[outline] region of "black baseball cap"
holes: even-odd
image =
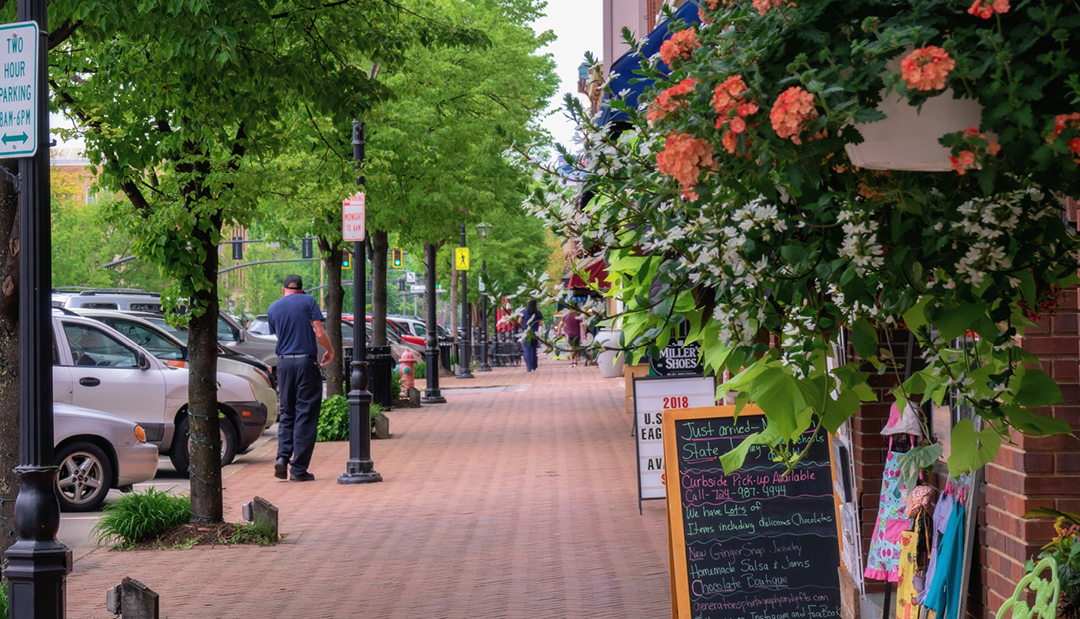
[[[301,276],[294,274],[290,274],[285,277],[283,286],[285,289],[303,291],[303,285]]]

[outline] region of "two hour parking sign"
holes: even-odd
[[[38,143],[36,115],[38,98],[37,83],[38,48],[39,43],[38,28],[36,21],[0,25],[0,105],[0,159],[30,157],[36,154]]]

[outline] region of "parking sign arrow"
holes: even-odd
[[[2,138],[2,142],[6,145],[10,142],[18,141],[24,143],[29,139],[25,132],[18,135],[11,135],[5,134]]]

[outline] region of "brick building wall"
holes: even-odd
[[[991,619],[1004,600],[1010,596],[1023,575],[1023,565],[1054,535],[1053,522],[1048,520],[1024,520],[1022,515],[1033,508],[1044,507],[1080,513],[1080,439],[1069,435],[1032,440],[1017,434],[1012,445],[1004,445],[994,462],[986,466],[982,497],[977,519],[976,545],[969,586],[968,615],[977,619]],[[1041,413],[1068,420],[1076,433],[1080,428],[1080,345],[1078,291],[1074,288],[1064,294],[1054,316],[1042,318],[1038,327],[1030,328],[1021,343],[1024,349],[1040,358],[1042,368],[1061,386],[1063,404],[1042,409]],[[888,442],[880,433],[888,419],[896,379],[888,374],[879,376],[874,373],[870,382],[879,398],[879,402],[865,403],[853,421],[853,447],[864,548],[867,553],[875,521]],[[899,360],[906,355],[907,334],[894,333],[893,352]],[[867,593],[878,593],[884,590],[884,583],[867,580]]]

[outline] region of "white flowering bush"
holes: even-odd
[[[1060,193],[1017,176],[989,191],[957,174],[873,174],[850,169],[839,142],[832,153],[819,151],[817,181],[793,179],[791,170],[808,165],[806,159],[778,160],[751,179],[706,159],[695,159],[701,173],[692,189],[657,163],[670,143],[644,113],[651,103],[631,111],[624,127],[598,126],[569,100],[569,111],[580,119],[583,157],[563,156],[576,164],[580,184],[566,183],[553,169],[542,173],[528,206],[562,237],[580,239],[587,251],[606,255],[612,287],[607,294],[622,301],[625,311],[615,318],[592,314],[592,321],[618,322],[631,358],[667,344],[676,327],[689,323],[689,342],[700,342],[707,373],[734,375],[720,389],[736,391],[738,404],[756,403],[768,417],[768,428],[722,459],[726,470],[738,469],[751,444],[768,444],[777,459],[793,467],[803,455],[794,445],[806,432],[833,432],[874,395],[867,382],[873,372],[897,376],[896,398],[902,403],[942,402],[950,392],[983,419],[981,430],[967,419],[954,428],[949,466],[955,474],[986,464],[1015,432],[1039,435],[1070,432],[1068,422],[1039,414],[1035,409],[1061,400],[1060,389],[1015,342],[1036,317],[1053,309],[1062,288],[1076,283],[1078,239],[1062,222]],[[906,339],[909,330],[923,352],[910,369],[889,345]],[[860,358],[843,366],[828,362],[843,332]]]

